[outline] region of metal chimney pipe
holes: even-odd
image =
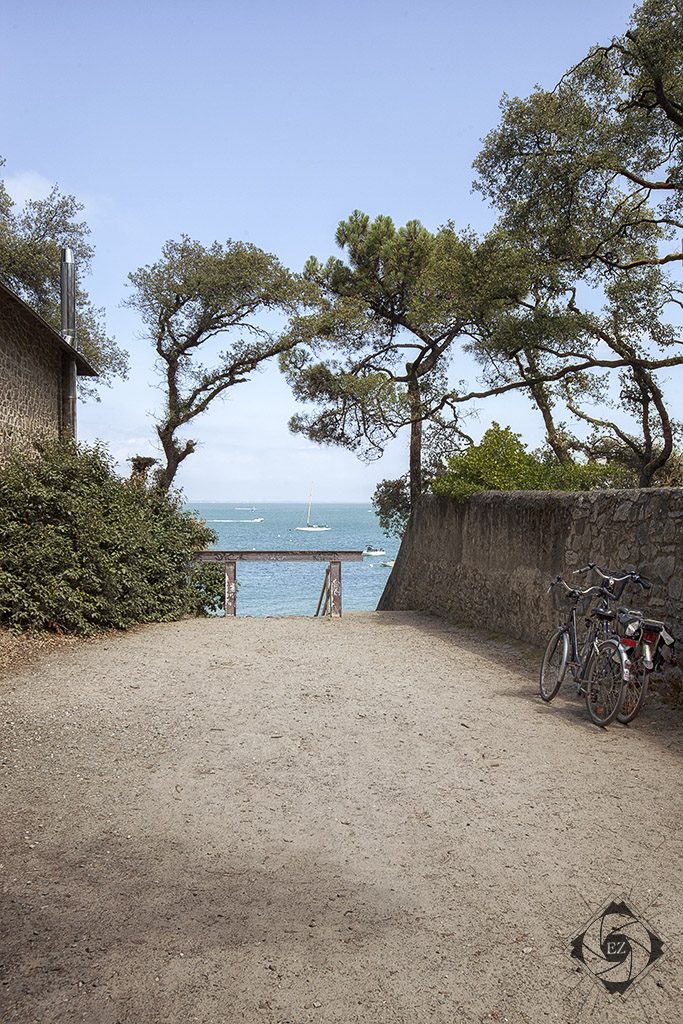
[[[76,344],[76,317],[75,313],[76,291],[76,282],[74,256],[70,247],[64,247],[62,251],[60,274],[61,331],[63,339],[75,350]],[[76,438],[77,430],[77,373],[76,360],[64,352],[62,359],[61,394],[61,424],[60,435],[64,438]]]
[[[76,347],[76,317],[75,313],[76,293],[76,286],[75,265],[73,253],[70,247],[64,247],[62,251],[60,280],[61,290],[61,333],[67,343]]]

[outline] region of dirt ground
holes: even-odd
[[[484,640],[430,617],[399,613],[346,615],[342,621],[299,619],[196,620],[147,628],[90,644],[51,651],[0,682],[1,784],[0,889],[0,1019],[3,1024],[201,1022],[420,1024],[424,1022],[680,1022],[683,1002],[683,740],[676,719],[652,706],[635,726],[597,730],[571,692],[548,708],[535,697],[536,666],[528,651],[504,640]],[[569,940],[606,901],[625,894],[667,944],[664,959],[622,999],[608,996],[569,956]]]

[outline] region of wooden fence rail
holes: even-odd
[[[267,551],[246,551],[207,550],[196,553],[195,560],[200,562],[219,563],[224,565],[224,612],[226,617],[237,615],[237,562],[269,562],[302,561],[329,562],[326,574],[326,584],[329,594],[327,605],[330,615],[342,616],[342,585],[341,562],[362,562],[363,555],[362,551],[348,550],[337,551],[321,550],[304,551],[300,550],[290,551],[275,550]],[[320,609],[320,603],[316,615]]]

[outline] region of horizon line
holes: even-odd
[[[230,504],[235,500],[239,500],[245,504],[251,505],[280,504],[300,504],[305,506],[309,503],[307,499],[299,500],[264,499],[260,500],[242,499],[216,499],[184,498],[186,503],[192,502],[202,504]],[[371,499],[350,501],[342,499],[328,499],[313,502],[313,506],[337,504],[371,504]]]

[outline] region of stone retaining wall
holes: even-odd
[[[485,492],[463,504],[434,496],[424,496],[412,518],[378,607],[382,610],[423,610],[539,644],[559,620],[555,603],[546,593],[549,581],[557,573],[570,580],[572,570],[591,561],[614,570],[626,564],[637,566],[654,584],[647,596],[634,589],[624,594],[625,601],[671,623],[678,642],[679,657],[683,652],[683,488],[580,492]]]

